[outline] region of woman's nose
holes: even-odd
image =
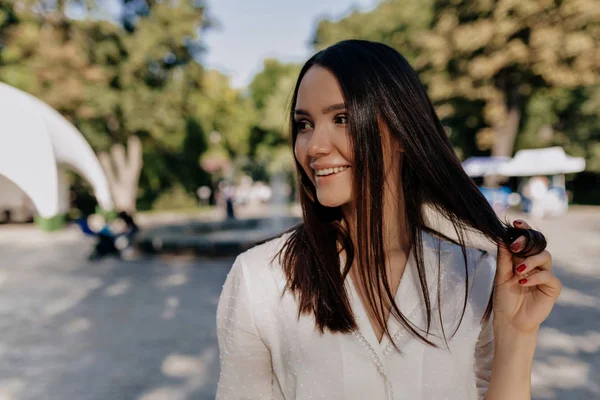
[[[332,146],[327,133],[322,129],[315,129],[312,134],[310,139],[308,143],[308,149],[307,149],[309,157],[316,157],[321,155],[330,154]]]

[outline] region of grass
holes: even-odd
[[[209,214],[215,212],[218,208],[215,206],[197,206],[193,207],[189,207],[170,209],[154,209],[150,210],[140,211],[136,214],[143,215],[147,215],[170,214],[196,214],[194,215]]]

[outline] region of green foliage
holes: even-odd
[[[355,11],[345,18],[337,21],[321,20],[318,24],[312,43],[318,51],[339,41],[349,39],[360,39],[381,42],[400,50],[411,63],[418,54],[418,49],[411,40],[425,30],[429,29],[433,16],[433,6],[434,0],[389,0],[381,2],[376,9],[366,12]]]
[[[429,87],[431,96],[438,106],[452,104],[458,99],[481,101],[484,105],[480,112],[485,122],[478,134],[478,145],[482,150],[491,149],[494,155],[511,155],[516,135],[529,133],[529,138],[517,139],[517,143],[530,147],[544,144],[531,140],[533,131],[537,132],[546,125],[553,126],[560,123],[557,112],[569,98],[571,92],[597,84],[600,62],[594,54],[600,35],[597,16],[600,9],[599,3],[593,0],[536,1],[532,0],[517,1],[505,0],[495,1],[471,0],[454,3],[436,1],[432,28],[413,39],[421,49],[416,64]]]
[[[250,128],[256,120],[252,102],[230,86],[228,78],[215,71],[205,70],[197,61],[199,35],[207,24],[204,9],[198,1],[186,0],[176,2],[148,1],[149,12],[138,16],[135,25],[91,18],[73,20],[66,17],[63,4],[55,10],[34,11],[42,0],[0,2],[0,38],[3,44],[0,50],[0,80],[35,95],[60,112],[77,126],[97,152],[108,150],[113,143],[125,143],[130,135],[141,137],[144,150],[144,166],[140,180],[139,205],[141,209],[148,209],[163,192],[169,192],[174,185],[194,196],[198,186],[211,183],[210,176],[200,167],[200,157],[211,147],[207,136],[214,130],[221,132],[228,157],[234,158],[247,153]],[[88,16],[101,11],[94,7],[102,3],[89,2]],[[163,205],[169,200],[167,195],[158,203]]]
[[[55,108],[78,127],[97,152],[107,150],[113,143],[125,143],[131,134],[140,137],[145,152],[138,202],[139,209],[197,206],[195,190],[202,185],[214,185],[220,178],[249,173],[253,178],[268,181],[273,175],[286,174],[291,180],[294,162],[289,136],[288,118],[289,104],[301,65],[268,59],[245,93],[231,87],[229,78],[198,63],[202,31],[215,22],[207,20],[204,7],[196,0],[148,1],[148,12],[138,15],[134,25],[130,20],[120,23],[93,18],[102,2],[86,1],[88,18],[75,20],[65,17],[65,1],[58,1],[56,9],[36,7],[45,0],[0,1],[0,80],[33,94]],[[371,12],[353,12],[344,19],[319,21],[312,41],[316,51],[343,39],[358,38],[383,42],[399,50],[420,73],[451,140],[461,157],[485,153],[510,154],[515,149],[556,145],[563,145],[569,154],[586,157],[589,174],[573,183],[574,187],[594,180],[600,170],[600,97],[598,45],[600,41],[600,3],[596,0],[477,0],[457,1],[435,0],[385,0]],[[590,202],[584,195],[576,194],[577,201]]]
[[[338,21],[320,21],[313,42],[317,50],[344,39],[353,38],[372,40],[388,44],[403,53],[418,71],[442,121],[449,131],[452,142],[464,157],[491,152],[497,155],[511,155],[514,149],[562,145],[569,154],[586,157],[588,171],[600,172],[600,59],[597,55],[600,41],[600,3],[596,0],[483,0],[449,1],[442,0],[420,1],[391,0],[381,2],[376,9],[363,13],[356,12]]]
[[[152,210],[163,210],[186,209],[193,209],[200,206],[199,205],[197,198],[184,189],[180,184],[176,184],[166,191],[161,193],[152,205]]]
[[[250,95],[254,103],[258,110],[263,110],[270,97],[277,91],[282,89],[279,87],[281,79],[287,80],[291,79],[295,81],[300,70],[300,65],[292,63],[282,63],[275,59],[266,59],[262,71],[255,75],[249,86]],[[285,89],[291,91],[294,83],[285,82]],[[284,107],[283,103],[281,106]]]
[[[277,173],[291,174],[294,167],[293,157],[289,135],[289,109],[294,88],[301,66],[297,64],[283,63],[273,59],[269,59],[264,62],[263,70],[255,76],[249,87],[250,96],[257,111],[256,122],[248,137],[250,162],[244,166],[244,170],[256,179],[266,180]]]

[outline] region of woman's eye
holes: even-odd
[[[348,123],[347,115],[337,115],[334,119],[335,123],[337,124],[341,124],[343,125]]]
[[[309,129],[310,129],[310,124],[308,121],[304,120],[295,122],[297,132],[303,132]]]

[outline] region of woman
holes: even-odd
[[[519,220],[513,228],[502,223],[463,170],[415,72],[398,52],[382,44],[355,40],[341,42],[314,55],[302,69],[293,95],[291,113],[292,133],[304,223],[289,232],[239,255],[224,285],[217,312],[217,328],[221,359],[221,371],[217,399],[467,399],[474,398],[519,400],[530,398],[530,373],[539,325],[548,316],[560,291],[560,283],[551,273],[551,262],[544,237]],[[449,219],[458,238],[454,241],[435,231],[425,219],[425,208]],[[497,256],[466,246],[466,231],[477,231],[498,245]]]

